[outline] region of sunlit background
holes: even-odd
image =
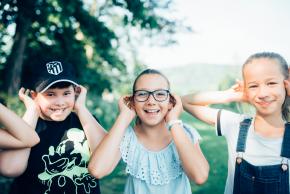
[[[136,75],[142,70],[149,67],[159,69],[168,76],[172,86],[172,92],[182,95],[192,91],[226,89],[232,85],[236,79],[241,77],[241,65],[252,54],[263,51],[271,51],[280,53],[288,62],[290,58],[290,0],[221,0],[217,1],[203,0],[191,0],[187,1],[177,0],[73,0],[14,0],[0,2],[0,95],[1,101],[21,116],[24,111],[24,107],[17,98],[17,92],[20,86],[29,87],[31,73],[40,59],[48,56],[64,58],[73,64],[78,71],[78,77],[81,84],[88,88],[88,94],[87,105],[93,114],[97,116],[105,128],[109,130],[118,112],[117,103],[119,96],[131,92],[132,83]],[[200,186],[192,185],[192,193],[223,193],[227,170],[227,152],[226,143],[223,138],[216,137],[214,129],[198,121],[184,112],[182,119],[199,130],[202,137],[201,147],[209,162],[211,167],[210,175],[207,184]],[[124,170],[124,164],[120,163],[111,175],[101,180],[101,189],[103,194],[118,194],[123,192],[126,176]],[[248,106],[232,103],[220,106],[237,112],[249,111]],[[8,193],[9,185],[13,179],[5,177],[0,177],[0,194]],[[21,21],[25,28],[17,28]],[[22,45],[20,40],[25,40]]]
[[[205,0],[179,1],[175,0],[172,15],[178,18],[183,19],[184,23],[192,28],[193,33],[177,33],[175,36],[178,42],[177,44],[164,48],[148,45],[144,46],[139,49],[139,56],[145,64],[155,68],[164,68],[174,66],[187,65],[199,63],[203,63],[221,65],[240,65],[245,61],[247,57],[254,53],[264,51],[271,51],[280,53],[288,62],[290,59],[290,25],[289,21],[290,17],[290,1],[286,0],[238,0],[234,1],[228,0],[221,0],[217,1]]]

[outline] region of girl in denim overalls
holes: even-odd
[[[251,55],[243,66],[243,82],[239,82],[230,89],[223,91],[205,92],[184,96],[182,99],[185,110],[205,122],[216,126],[217,134],[225,136],[228,144],[229,159],[228,162],[228,175],[225,190],[225,194],[289,194],[289,172],[290,144],[290,130],[288,122],[289,104],[289,72],[287,62],[277,53],[264,52]],[[224,110],[220,110],[208,107],[205,105],[234,102],[243,102],[247,102],[255,107],[256,111],[255,115],[251,117]]]

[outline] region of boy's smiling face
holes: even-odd
[[[42,93],[37,93],[34,99],[40,108],[41,111],[40,116],[42,119],[50,121],[62,121],[66,119],[67,117],[72,111],[74,107],[75,101],[75,92],[74,88],[71,84],[70,86],[63,88],[58,88],[48,89]]]

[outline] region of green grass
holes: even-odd
[[[198,130],[202,137],[201,146],[202,150],[208,161],[210,165],[210,172],[208,180],[204,185],[198,186],[192,182],[192,192],[195,194],[205,194],[211,193],[222,194],[224,191],[224,187],[226,178],[227,170],[227,149],[225,139],[222,137],[217,137],[214,130],[211,126],[204,124],[185,113],[182,116],[183,121],[189,124]],[[117,167],[112,174],[102,179],[100,182],[102,194],[122,194],[124,190],[124,186],[126,181],[125,166],[123,162],[120,162]],[[2,177],[0,177],[0,188],[1,194],[6,194],[10,183],[12,179],[5,179]]]

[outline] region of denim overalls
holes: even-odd
[[[247,133],[251,123],[251,119],[244,119],[240,124],[240,128],[236,150],[238,154],[236,159],[235,170],[234,185],[233,194],[289,194],[289,174],[288,163],[287,161],[290,156],[290,123],[285,124],[285,129],[281,151],[281,164],[276,165],[260,166],[255,166],[249,163],[243,159],[241,153],[245,152]]]

